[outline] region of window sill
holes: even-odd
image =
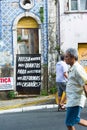
[[[68,14],[79,13],[87,13],[87,9],[86,11],[66,11],[63,13]]]

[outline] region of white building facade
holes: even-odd
[[[78,49],[78,44],[83,43],[87,43],[87,0],[62,0],[62,1],[60,0],[60,30],[61,38],[60,36],[61,42],[61,49],[65,50],[70,47],[74,47],[74,48]]]
[[[51,22],[49,25],[49,52],[50,52],[51,49],[51,55],[49,54],[49,72],[52,71],[55,73],[55,65],[57,61],[56,58],[58,54],[55,49],[55,52],[54,50],[57,45],[60,45],[60,51],[61,49],[64,53],[65,51],[65,50],[71,47],[76,48],[79,54],[79,61],[81,64],[86,70],[87,72],[87,0],[53,0],[49,0],[48,9],[49,9],[49,13],[48,17]],[[52,68],[54,65],[54,69]]]

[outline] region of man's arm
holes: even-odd
[[[64,72],[64,77],[67,78],[68,78],[68,73],[66,72]]]
[[[86,97],[87,97],[87,84],[86,84],[83,86]]]

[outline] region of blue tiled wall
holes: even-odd
[[[25,11],[25,10],[20,7],[19,0],[0,0],[0,37],[3,41],[4,45],[3,43],[3,46],[0,51],[9,51],[11,55],[12,54],[13,56],[13,41],[12,26],[14,21],[16,17]],[[41,46],[42,44],[42,50],[43,64],[47,64],[48,58],[47,59],[48,47],[48,39],[47,35],[48,31],[48,23],[47,19],[48,19],[47,13],[48,15],[47,10],[48,12],[47,7],[47,0],[42,0],[41,2],[37,2],[37,0],[35,0],[35,4],[33,8],[29,11],[31,12],[35,14],[35,15],[39,17],[39,11],[40,7],[42,7],[43,5],[44,9],[44,23],[40,26],[42,26],[42,30],[41,35],[42,33],[41,37],[42,35],[42,41]],[[13,5],[12,7],[12,2],[17,2],[18,4],[19,5],[15,8]],[[12,62],[11,65],[13,62],[12,60]]]
[[[1,38],[1,1],[0,3],[0,40]]]

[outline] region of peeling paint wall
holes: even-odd
[[[49,1],[48,4],[48,23],[49,31],[48,35],[49,41],[49,57],[48,62],[49,68],[48,66],[49,70],[49,73],[54,73],[55,71],[55,66],[56,60],[55,62],[56,58],[56,54],[57,55],[55,52],[56,42],[56,7],[55,0],[47,0]]]

